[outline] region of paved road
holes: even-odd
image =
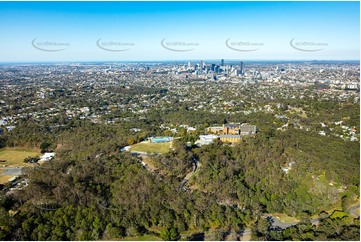
[[[272,227],[279,227],[283,229],[290,227],[297,224],[299,222],[292,222],[292,223],[290,222],[288,223],[280,221],[279,219],[273,216],[270,216],[266,218],[269,218],[272,224]]]
[[[0,168],[0,169],[4,170],[3,171],[2,175],[17,176],[21,175],[21,169],[23,168],[12,168],[6,167],[8,168]]]
[[[194,165],[194,168],[192,172],[188,173],[185,177],[181,182],[180,189],[182,189],[189,180],[194,174],[200,166],[200,164],[198,160],[197,160],[193,157],[192,156],[192,161]]]
[[[140,156],[146,156],[149,154],[146,152],[135,151],[131,151],[129,152],[133,155]]]

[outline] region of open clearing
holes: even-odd
[[[299,220],[295,218],[285,215],[287,214],[275,213],[274,216],[282,222],[285,223],[290,223],[299,222]]]
[[[12,177],[18,175],[22,167],[28,166],[32,166],[34,164],[25,163],[23,162],[25,158],[30,156],[32,157],[36,156],[40,156],[40,152],[35,150],[19,148],[14,147],[16,148],[4,148],[0,149],[0,160],[5,160],[5,162],[0,162],[0,184],[4,184],[5,183]]]
[[[2,170],[0,170],[0,184],[5,184],[7,181],[8,183],[8,180],[13,176],[3,175],[2,174]]]
[[[41,155],[41,153],[35,150],[18,148],[4,148],[0,149],[0,160],[7,160],[4,162],[0,162],[0,166],[13,167],[28,166],[31,164],[23,163],[24,159],[30,156],[32,157]]]
[[[166,153],[170,151],[170,142],[160,143],[156,143],[142,142],[131,146],[131,148],[130,150],[135,152],[156,153],[162,153],[162,154]]]

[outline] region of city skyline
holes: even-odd
[[[0,2],[0,20],[3,24],[0,29],[4,34],[0,41],[1,62],[55,62],[120,61],[165,61],[214,60],[223,59],[227,60],[258,61],[356,60],[360,60],[359,2],[184,2],[41,2]],[[267,19],[261,18],[268,15]]]

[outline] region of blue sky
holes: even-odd
[[[359,60],[360,44],[360,2],[105,2],[0,2],[0,61],[106,61],[151,60],[220,59],[269,60]],[[60,51],[43,51],[45,50],[62,50]],[[290,42],[293,38],[292,45],[298,49],[292,47]],[[108,51],[104,49],[124,51]],[[173,51],[169,49],[188,51]]]

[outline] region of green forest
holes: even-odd
[[[205,113],[196,113],[180,107],[176,109],[152,110],[145,119],[130,118],[130,122],[114,125],[97,124],[82,120],[44,120],[41,124],[24,119],[15,129],[0,136],[0,147],[29,147],[56,152],[55,159],[42,165],[24,168],[23,177],[29,181],[28,186],[9,195],[9,183],[2,188],[0,199],[0,240],[110,240],[149,235],[164,240],[190,240],[194,234],[204,234],[204,240],[236,240],[246,228],[250,228],[252,239],[259,240],[358,240],[360,235],[359,219],[350,214],[349,208],[358,202],[360,181],[359,142],[344,141],[338,137],[321,136],[316,133],[290,127],[286,132],[275,129],[274,116],[266,113],[258,113],[247,115],[229,115]],[[191,133],[180,132],[169,153],[150,156],[150,161],[156,168],[156,172],[151,172],[143,166],[137,157],[127,152],[120,152],[120,148],[143,140],[147,137],[167,134],[157,127],[162,123],[186,123],[197,125],[197,130]],[[199,147],[187,145],[209,125],[236,121],[256,124],[259,132],[253,137],[245,137],[233,146],[217,141],[210,145]],[[274,228],[265,214],[281,213],[299,219],[300,223],[285,229]],[[352,123],[359,126],[359,113],[347,106],[332,106],[327,103],[311,103],[313,109],[342,110],[334,115],[350,114]],[[201,165],[183,189],[179,186],[186,174],[192,171],[196,159]],[[318,122],[316,115],[300,122]],[[135,126],[143,130],[137,133],[128,130]],[[320,218],[318,225],[310,223],[313,217]],[[330,112],[321,113],[322,118],[328,118]],[[283,167],[289,167],[288,172],[283,171]],[[61,125],[52,127],[55,121]]]

